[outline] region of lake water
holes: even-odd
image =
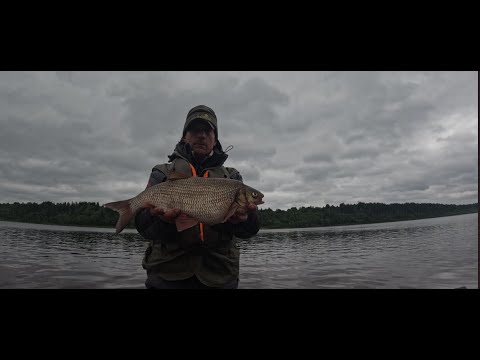
[[[382,288],[394,289],[403,288],[456,288],[464,286],[478,289],[478,213],[463,215],[421,220],[361,225],[300,229],[262,230],[252,239],[237,241],[241,250],[240,289],[307,288]],[[116,236],[113,229],[56,226],[7,222],[0,222],[0,288],[132,288],[144,289],[145,272],[141,266],[142,258],[148,243],[133,230],[127,230]]]

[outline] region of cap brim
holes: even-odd
[[[191,124],[200,123],[208,124],[211,128],[215,130],[215,126],[209,121],[205,119],[201,118],[194,118],[190,120],[186,128],[187,130],[193,125]]]
[[[216,118],[211,115],[211,114],[204,112],[197,112],[193,114],[192,114],[187,118],[187,122],[190,123],[192,120],[197,119],[201,119],[209,121],[212,124],[216,124]]]

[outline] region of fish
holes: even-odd
[[[133,198],[104,204],[103,206],[119,213],[119,218],[116,225],[116,234],[120,233],[141,209],[149,207],[159,207],[166,211],[172,209],[180,209],[181,213],[174,221],[178,232],[183,231],[199,223],[212,226],[220,223],[224,223],[240,209],[246,210],[250,204],[258,205],[263,204],[264,194],[238,180],[221,178],[196,177],[174,171],[168,175],[166,181],[149,187]]]

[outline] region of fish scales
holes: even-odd
[[[222,221],[228,210],[235,199],[235,194],[243,185],[242,183],[234,180],[210,178],[209,179],[196,177],[187,179],[164,182],[147,189],[132,200],[131,205],[132,210],[135,211],[143,206],[144,202],[149,202],[158,207],[166,209],[178,208],[187,214],[207,224],[214,224]]]
[[[192,219],[208,225],[212,225],[224,222],[239,209],[247,209],[249,204],[262,205],[264,194],[238,180],[219,178],[187,177],[183,174],[173,173],[165,182],[149,187],[133,198],[104,204],[105,207],[115,210],[120,214],[116,227],[117,234],[124,228],[140,209],[152,206],[166,210],[177,209]],[[177,218],[176,223],[178,232],[186,228]]]

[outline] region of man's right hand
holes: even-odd
[[[175,220],[177,216],[181,213],[181,210],[177,208],[173,209],[166,210],[166,212],[163,208],[157,207],[156,207],[152,204],[147,204],[146,208],[147,207],[150,207],[150,214],[153,216],[158,216],[164,221],[170,223],[175,223]]]

